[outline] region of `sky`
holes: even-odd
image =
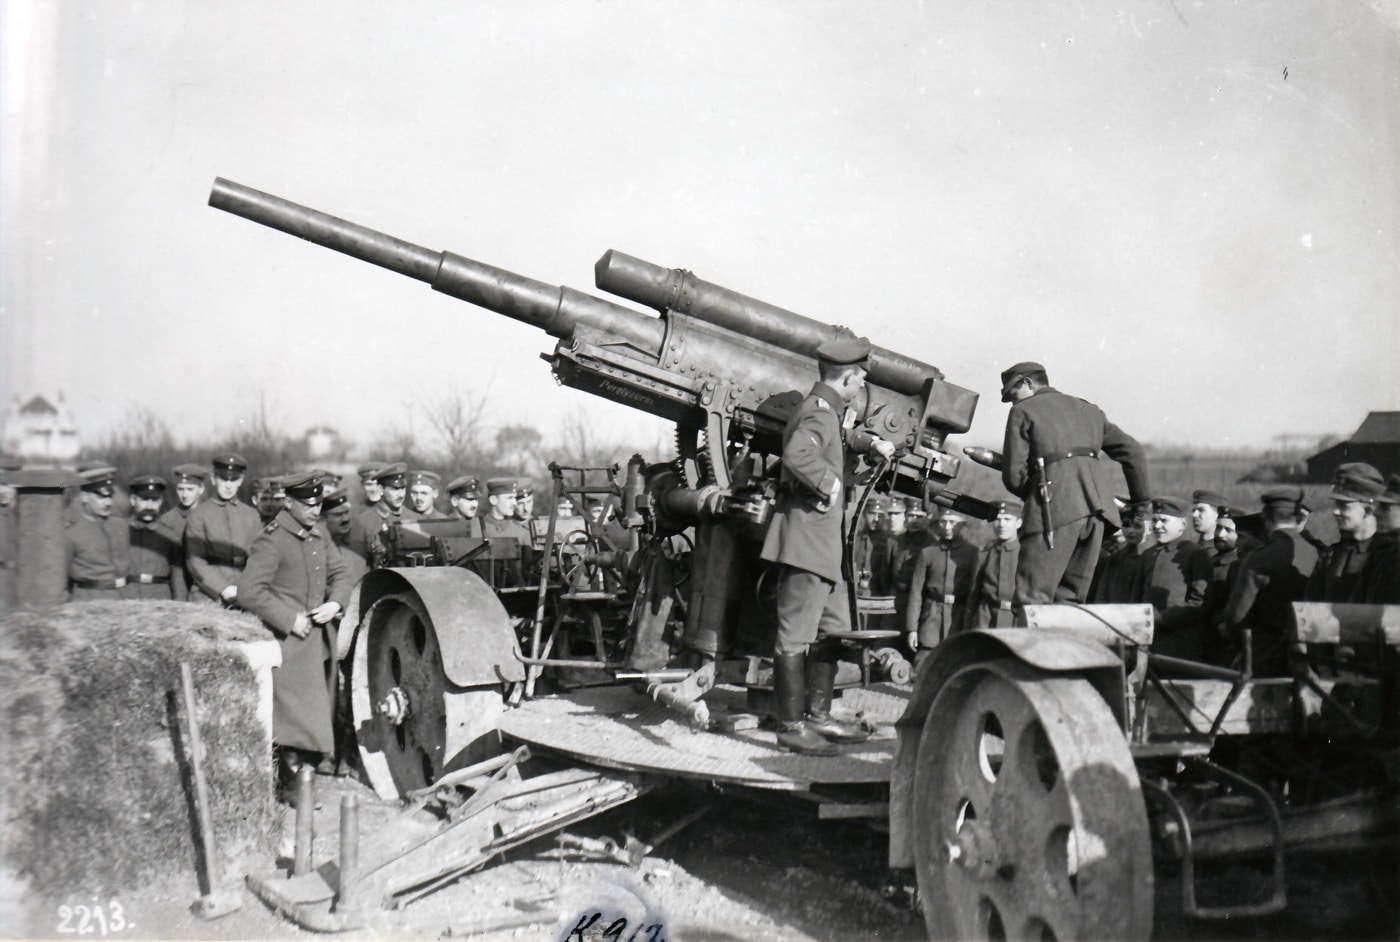
[[[0,331],[3,398],[64,395],[86,440],[97,441],[144,408],[164,417],[179,438],[203,439],[254,420],[260,407],[288,433],[324,423],[363,443],[394,427],[429,436],[424,405],[460,394],[488,399],[490,425],[531,424],[553,437],[582,421],[599,437],[656,439],[656,422],[555,383],[540,357],[554,342],[533,329],[432,292],[427,286],[207,207],[210,185],[221,176],[405,239],[594,294],[592,263],[610,247],[857,332],[931,364],[982,397],[967,443],[998,444],[1008,407],[998,401],[999,371],[1022,359],[1043,362],[1055,386],[1095,402],[1142,442],[1226,448],[1268,446],[1279,434],[1349,434],[1369,411],[1400,408],[1400,2],[994,2],[827,0],[282,2],[9,0],[0,7]]]

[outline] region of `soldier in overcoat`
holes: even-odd
[[[184,540],[187,567],[194,582],[190,600],[231,606],[237,603],[237,585],[251,546],[261,528],[260,516],[254,508],[237,498],[248,464],[240,454],[230,452],[215,456],[212,461],[215,496],[194,508],[187,519]]]
[[[70,599],[75,601],[124,599],[128,597],[126,586],[130,569],[128,524],[113,514],[115,467],[97,467],[81,472],[83,481],[75,506],[79,511],[65,522],[64,545]]]
[[[836,722],[830,713],[837,659],[831,645],[820,645],[807,657],[822,627],[848,627],[850,618],[842,571],[846,453],[873,452],[888,460],[895,452],[892,444],[862,430],[847,435],[846,409],[864,386],[871,346],[863,337],[830,341],[818,349],[819,379],[785,425],[776,508],[760,556],[771,564],[777,599],[777,635],[774,657],[774,691],[779,744],[792,751],[809,754],[833,754],[833,741],[859,741],[863,736],[849,725]]]
[[[351,587],[342,559],[322,527],[318,527],[323,493],[322,483],[312,474],[297,474],[284,479],[286,508],[258,534],[238,583],[238,601],[243,608],[259,617],[276,637],[281,648],[282,663],[273,673],[273,740],[281,749],[283,775],[292,774],[301,763],[334,751],[333,718],[336,643],[334,620],[347,603]]]
[[[1106,525],[1121,525],[1108,470],[1098,459],[1104,454],[1122,466],[1132,502],[1141,503],[1151,498],[1145,453],[1137,441],[1108,420],[1099,406],[1052,389],[1043,365],[1024,361],[1002,372],[1002,401],[1013,403],[1007,422],[1003,451],[1003,484],[1027,505],[1020,540],[1017,605],[1086,601]]]

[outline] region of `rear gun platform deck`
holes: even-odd
[[[499,726],[506,738],[604,767],[695,778],[755,787],[802,790],[811,786],[886,783],[890,778],[895,740],[893,724],[904,710],[911,689],[886,683],[847,690],[835,705],[834,714],[848,719],[858,712],[878,726],[868,742],[840,746],[837,757],[798,756],[779,747],[772,730],[750,729],[733,733],[696,731],[682,717],[627,687],[600,687],[532,700],[506,712]],[[719,685],[704,697],[713,714],[746,712],[745,690]]]

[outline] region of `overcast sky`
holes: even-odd
[[[542,333],[434,293],[426,286],[208,208],[209,186],[220,175],[415,242],[593,293],[592,263],[611,247],[857,331],[936,366],[983,397],[969,442],[999,442],[1007,407],[998,401],[998,371],[1021,359],[1043,361],[1057,387],[1093,400],[1143,442],[1263,445],[1280,433],[1350,433],[1370,409],[1400,409],[1400,17],[1395,4],[1342,0],[1242,2],[668,2],[17,2],[3,9],[3,396],[64,393],[86,438],[98,439],[138,406],[158,411],[181,437],[228,430],[254,413],[260,394],[289,433],[323,422],[362,442],[397,422],[428,432],[410,407],[460,391],[491,395],[494,424],[532,423],[551,435],[579,417],[620,438],[644,428],[632,412],[556,386],[538,354],[554,346]]]

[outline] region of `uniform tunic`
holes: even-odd
[[[238,584],[238,599],[242,608],[258,616],[278,639],[282,655],[282,665],[273,673],[274,695],[273,740],[280,745],[327,753],[335,751],[332,731],[335,636],[334,622],[312,626],[306,639],[290,634],[298,614],[306,613],[330,600],[345,608],[351,587],[339,552],[319,527],[308,531],[302,527],[284,510],[256,537]]]
[[[1340,541],[1320,551],[1317,563],[1309,579],[1305,592],[1304,600],[1323,602],[1348,602],[1352,600],[1374,538],[1358,540],[1344,534]]]
[[[1364,564],[1353,591],[1352,601],[1359,603],[1376,604],[1400,604],[1400,531],[1385,531],[1375,535],[1371,540]]]
[[[868,596],[888,596],[893,594],[892,550],[894,539],[887,529],[879,528],[873,530],[863,528],[855,540],[852,569],[858,580],[864,573],[868,578]]]
[[[130,557],[131,565],[128,586],[128,597],[143,600],[168,600],[173,599],[172,573],[178,563],[180,547],[157,521],[146,523],[133,516],[129,520]]]
[[[1193,660],[1203,660],[1205,655],[1204,630],[1202,607],[1211,577],[1210,559],[1200,546],[1182,538],[1167,543],[1154,545],[1143,553],[1137,601],[1150,603],[1154,610],[1154,637],[1151,649],[1153,653]]]
[[[1150,495],[1146,456],[1138,442],[1109,421],[1097,406],[1045,386],[1011,407],[1003,447],[1003,483],[1010,492],[1025,502],[1018,576],[1018,605],[1086,600],[1106,523],[1120,525],[1108,468],[1097,459],[1101,453],[1121,464],[1133,501],[1145,501]],[[1049,487],[1044,489],[1038,461],[1043,458]],[[1046,531],[1054,533],[1054,547],[1047,546]]]
[[[762,559],[784,568],[777,573],[778,613],[777,655],[801,654],[815,640],[820,625],[850,625],[849,600],[835,589],[842,584],[845,452],[867,453],[876,439],[862,430],[843,436],[844,403],[833,387],[819,381],[799,404],[784,429],[777,504],[760,553]]]
[[[520,556],[514,559],[492,558],[495,573],[495,586],[500,587],[515,587],[525,583],[523,561],[531,553],[533,544],[529,533],[521,522],[514,517],[498,518],[489,513],[481,519],[481,530],[484,539],[490,541],[495,540],[512,539],[517,540]]]
[[[915,559],[904,616],[906,633],[918,633],[919,649],[932,649],[952,634],[965,629],[969,620],[969,603],[975,587],[979,554],[978,547],[959,534],[949,541],[937,541],[922,549]]]
[[[1259,676],[1281,676],[1287,671],[1284,628],[1292,621],[1291,604],[1303,599],[1307,581],[1317,560],[1317,549],[1294,528],[1283,528],[1271,532],[1263,545],[1240,561],[1235,582],[1224,615],[1225,627],[1239,640],[1238,632],[1246,628],[1252,629],[1255,674]]]
[[[186,508],[177,504],[159,517],[155,524],[175,546],[175,556],[172,561],[171,592],[173,599],[181,601],[188,600],[193,581],[188,571],[184,543],[184,537],[188,518],[193,508]]]
[[[1020,546],[1017,539],[1013,538],[1002,542],[994,542],[983,549],[980,553],[976,580],[972,628],[1007,628],[1015,626],[1012,611]]]
[[[248,557],[250,549],[262,526],[258,512],[250,506],[237,500],[224,501],[216,497],[202,501],[193,509],[186,521],[185,539],[186,563],[195,586],[191,599],[220,602],[222,592],[226,587],[237,584]]]
[[[125,587],[130,570],[128,525],[125,519],[112,516],[97,518],[82,511],[65,526],[64,545],[70,596],[72,601],[121,599],[129,597]]]

